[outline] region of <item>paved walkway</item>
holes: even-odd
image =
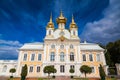
[[[60,77],[56,77],[55,80],[70,80],[70,77],[66,76],[58,76]]]

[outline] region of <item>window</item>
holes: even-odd
[[[38,54],[38,61],[41,61],[41,54]]]
[[[37,66],[37,72],[40,72],[40,66]]]
[[[27,54],[24,54],[23,61],[26,61],[27,59]]]
[[[70,69],[74,69],[74,65],[70,65]]]
[[[71,49],[73,49],[73,45],[71,43],[70,48]]]
[[[60,48],[63,49],[64,49],[64,45],[60,45]]]
[[[96,57],[97,57],[97,61],[100,61],[100,54],[97,54]]]
[[[64,61],[64,52],[61,52],[60,55],[60,61]]]
[[[51,45],[51,49],[52,47],[54,50],[55,46],[56,45]]]
[[[61,65],[60,68],[60,72],[62,73],[66,72],[65,71],[64,65]]]
[[[92,71],[92,73],[96,72],[94,71],[94,67],[91,67]]]
[[[33,72],[33,66],[30,66],[29,72]]]
[[[2,72],[6,72],[7,70],[7,66],[5,65],[2,70]]]
[[[70,61],[74,61],[74,53],[72,51],[70,54]]]
[[[51,30],[49,30],[49,35],[51,35]]]
[[[83,61],[86,61],[86,55],[85,54],[81,55],[83,56]]]
[[[75,35],[75,31],[73,31],[73,35]]]
[[[55,53],[53,52],[51,52],[50,57],[50,61],[55,61]]]
[[[34,61],[35,57],[35,54],[31,54],[31,61]]]
[[[93,57],[92,54],[89,54],[89,60],[92,61],[93,61]]]

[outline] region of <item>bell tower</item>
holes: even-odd
[[[52,12],[50,18],[50,19],[46,27],[46,36],[50,36],[53,35],[54,27],[54,23],[52,21]]]
[[[72,22],[70,24],[70,30],[71,36],[78,36],[78,29],[77,31],[78,28],[74,20],[73,14],[72,16]]]

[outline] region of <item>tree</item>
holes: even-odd
[[[55,78],[54,72],[55,74],[57,71],[54,67],[53,74],[53,78]]]
[[[69,72],[72,73],[76,72],[73,70],[75,69],[70,68]],[[73,78],[73,76],[70,77]]]
[[[56,68],[55,70],[54,66],[45,66],[43,71],[44,73],[48,73],[48,80],[49,78],[51,73],[55,73],[56,72]]]
[[[13,78],[13,74],[14,72],[15,74],[16,70],[15,68],[11,68],[9,72],[12,73],[12,76],[11,74],[10,78]]]
[[[82,65],[79,70],[82,71],[80,72],[85,74],[85,78],[86,78],[86,74],[90,73],[89,74],[92,72],[92,71],[91,67],[90,67],[86,65]]]
[[[120,40],[118,40],[114,42],[110,42],[106,45],[107,53],[106,54],[110,56],[110,61],[109,59],[107,60],[106,58],[106,61],[110,67],[114,67],[115,65],[115,63],[120,63],[120,54],[119,56],[120,52]],[[109,60],[109,61],[108,62],[108,60]]]
[[[99,75],[100,73],[101,80],[105,80],[105,76],[106,76],[103,68],[101,64],[100,63],[99,71]]]
[[[26,64],[22,67],[21,76],[21,80],[25,80],[27,75],[28,69]]]

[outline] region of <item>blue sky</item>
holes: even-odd
[[[61,8],[62,10],[64,15],[67,19],[66,29],[67,28],[69,28],[69,25],[71,21],[71,17],[73,13],[76,24],[77,22],[79,32],[79,36],[81,40],[82,41],[86,40],[87,42],[98,43],[106,44],[111,41],[114,41],[120,39],[120,10],[120,0],[0,0],[0,59],[17,59],[18,54],[18,50],[17,49],[21,47],[24,43],[35,42],[43,42],[44,37],[46,32],[46,26],[50,16],[51,12],[52,12],[53,17],[53,21],[55,25],[55,28],[57,28],[56,19],[59,15]]]

